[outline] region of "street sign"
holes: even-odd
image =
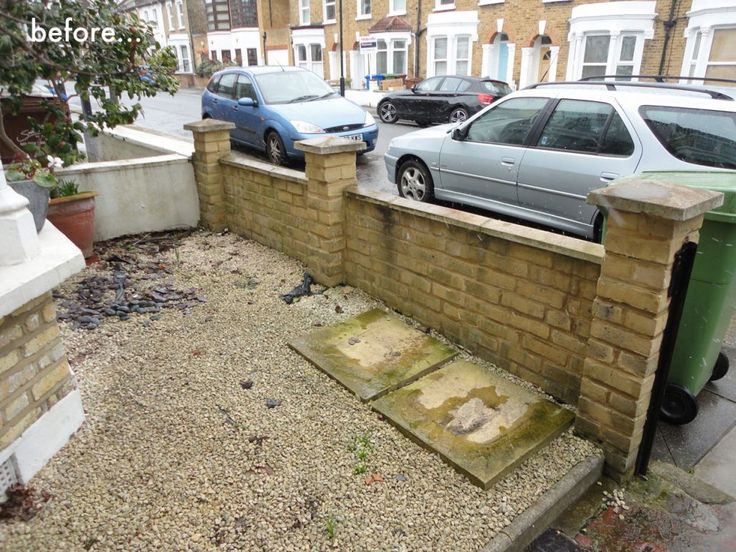
[[[360,37],[359,43],[360,47],[360,53],[375,53],[377,50],[377,39],[370,36]]]

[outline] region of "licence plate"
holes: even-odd
[[[363,141],[363,135],[361,134],[354,134],[356,135],[352,135],[344,136],[344,138],[355,141]]]

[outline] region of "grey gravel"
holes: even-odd
[[[576,464],[595,452],[593,445],[567,432],[488,491],[477,488],[431,453],[410,441],[361,402],[286,346],[288,340],[317,326],[333,324],[381,304],[349,286],[315,291],[288,306],[281,298],[303,279],[304,269],[298,262],[265,247],[230,234],[195,233],[165,255],[175,268],[168,278],[182,288],[194,287],[209,300],[190,312],[163,310],[157,323],[144,326],[145,315],[132,314],[126,323],[110,317],[96,329],[80,331],[63,324],[62,329],[83,398],[88,420],[75,437],[33,480],[33,485],[54,495],[41,513],[31,521],[0,525],[0,546],[8,550],[361,550],[477,550]],[[350,447],[360,436],[369,436],[372,448],[365,462],[368,476],[354,473],[356,459]],[[267,398],[283,400],[277,409],[263,408]],[[239,286],[246,277],[258,282],[258,286]],[[246,394],[240,382],[257,381]]]

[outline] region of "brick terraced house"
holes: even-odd
[[[353,89],[363,87],[365,74],[400,74],[421,78],[444,74],[461,74],[487,76],[506,81],[518,89],[539,81],[552,81],[607,74],[661,74],[736,78],[736,3],[732,0],[662,0],[605,2],[570,0],[342,0],[345,75]],[[329,81],[340,77],[339,48],[340,0],[291,0],[289,19],[290,36],[289,62],[310,69]],[[369,37],[375,38],[375,52],[361,52],[360,40]]]

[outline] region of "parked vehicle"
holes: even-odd
[[[422,127],[432,123],[453,123],[462,122],[503,96],[509,94],[511,90],[507,83],[491,79],[462,76],[439,76],[426,79],[410,89],[393,92],[384,97],[377,106],[378,117],[385,123],[394,123],[401,119],[413,120]]]
[[[234,142],[264,151],[271,162],[281,165],[286,164],[292,159],[303,158],[304,154],[293,146],[296,141],[322,136],[339,136],[366,143],[365,152],[375,149],[378,135],[378,128],[373,116],[354,103],[342,97],[315,74],[302,68],[275,66],[259,66],[243,68],[229,68],[214,74],[202,96],[202,117],[219,119],[233,122],[237,127],[231,131],[231,137]]]
[[[736,170],[736,104],[730,96],[710,88],[638,83],[575,82],[539,84],[507,96],[462,124],[441,126],[409,133],[393,139],[384,157],[389,179],[397,185],[401,196],[427,202],[435,198],[483,208],[595,239],[600,239],[602,217],[595,207],[586,203],[587,194],[621,176],[650,171],[702,171],[704,167]]]

